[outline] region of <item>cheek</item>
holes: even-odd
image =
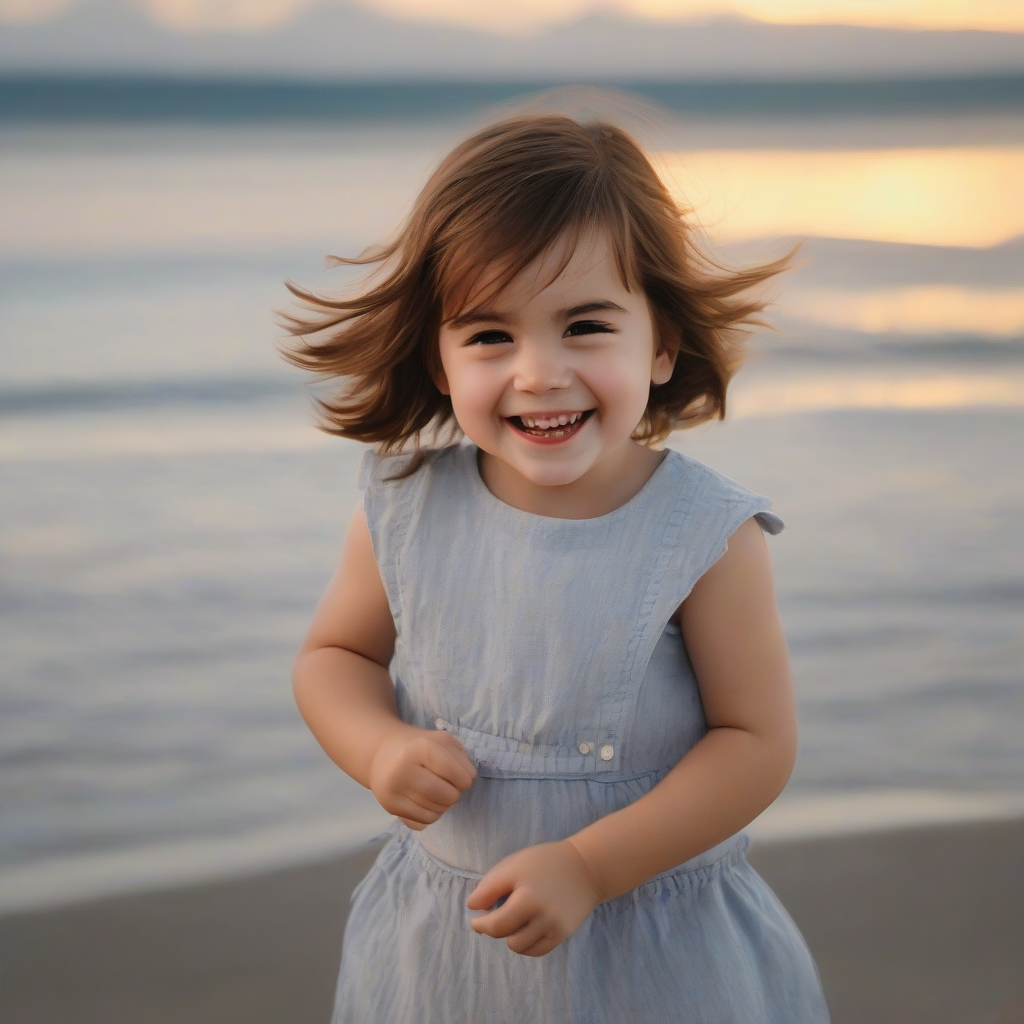
[[[448,373],[448,378],[453,408],[457,417],[478,417],[491,415],[502,394],[501,382],[487,364],[472,364],[454,365]]]
[[[635,359],[621,358],[596,367],[590,375],[590,388],[606,408],[608,415],[619,416],[638,422],[648,403],[650,384],[649,367]]]

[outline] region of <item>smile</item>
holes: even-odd
[[[550,441],[562,440],[576,434],[595,410],[591,409],[582,412],[542,414],[507,417],[507,421],[520,433],[537,440]]]

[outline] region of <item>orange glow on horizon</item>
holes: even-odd
[[[946,30],[968,29],[1007,32],[1024,32],[1024,5],[1018,0],[885,0],[750,0],[733,0],[729,3],[712,0],[631,0],[623,6],[638,14],[667,20],[727,13],[739,14],[764,22],[791,24],[834,24],[877,27]]]
[[[967,29],[1024,33],[1024,5],[1018,0],[803,0],[614,0],[610,3],[597,0],[521,0],[516,5],[482,4],[475,0],[363,0],[361,5],[384,15],[413,20],[438,21],[498,32],[523,32],[570,20],[595,12],[613,13],[670,21],[681,21],[733,14],[767,22],[793,24],[842,24],[855,26],[947,30]],[[186,31],[218,29],[261,30],[282,23],[318,0],[131,0],[169,28]],[[69,9],[75,0],[0,0],[0,23],[29,24],[43,22]]]
[[[768,150],[719,150],[660,154],[655,160],[670,189],[694,210],[697,219],[715,240],[725,242],[781,236],[823,236],[903,243],[975,247],[992,246],[1024,233],[1024,205],[1020,201],[1020,184],[1024,179],[1024,147],[954,147],[933,149],[826,151]]]

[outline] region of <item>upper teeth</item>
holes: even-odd
[[[563,426],[574,423],[580,419],[582,412],[577,412],[570,414],[561,414],[557,416],[547,417],[532,417],[522,416],[520,417],[525,426],[532,428],[545,429],[550,429],[559,426]]]

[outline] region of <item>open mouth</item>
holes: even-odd
[[[547,417],[541,416],[524,417],[520,416],[507,417],[509,423],[518,431],[532,438],[543,440],[561,440],[576,434],[595,410],[591,409],[586,411],[567,414],[555,414]]]

